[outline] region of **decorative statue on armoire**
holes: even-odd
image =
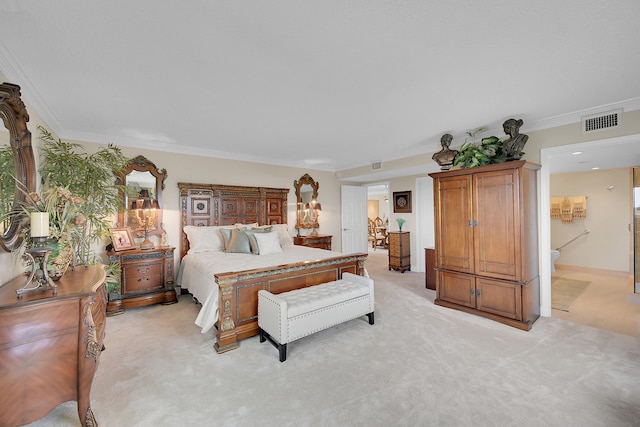
[[[502,149],[507,161],[514,160],[519,160],[524,153],[522,150],[528,139],[528,135],[522,134],[519,133],[519,129],[523,124],[523,120],[510,118],[503,123],[503,131],[510,137],[503,141]]]
[[[441,136],[441,143],[442,149],[434,154],[431,158],[439,164],[442,170],[449,170],[453,163],[455,158],[458,154],[458,150],[451,150],[449,147],[452,141],[453,137],[452,135],[447,133]]]

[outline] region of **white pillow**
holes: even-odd
[[[289,235],[287,224],[273,224],[272,226],[274,231],[278,233],[280,245],[282,246],[287,245],[293,245],[293,240],[290,234]]]
[[[224,243],[219,231],[222,228],[234,228],[234,226],[185,226],[183,229],[189,241],[189,249],[188,254],[192,254],[202,252],[224,251]]]
[[[259,255],[265,255],[283,252],[280,245],[278,233],[274,232],[267,233],[254,233],[254,236],[257,242]]]

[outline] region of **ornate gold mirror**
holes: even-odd
[[[20,87],[10,83],[2,83],[0,87],[0,115],[8,132],[8,141],[5,132],[0,132],[0,247],[6,251],[16,250],[21,244],[21,230],[25,223],[26,218],[22,210],[28,192],[35,192],[35,181],[36,177],[35,164],[31,143],[31,134],[27,127],[29,117],[24,104],[21,99]]]
[[[299,180],[294,181],[294,185],[297,199],[297,218],[296,229],[315,229],[319,227],[318,218],[319,203],[318,202],[318,189],[319,185],[312,177],[305,173]]]
[[[117,180],[117,184],[123,186],[120,192],[121,198],[121,206],[118,217],[118,227],[130,227],[135,237],[145,237],[145,228],[148,235],[157,235],[163,233],[162,222],[162,192],[167,174],[165,169],[159,170],[156,165],[143,156],[138,156],[132,159]],[[153,216],[148,218],[149,212],[148,208],[152,208]],[[140,212],[144,207],[145,213],[143,217]]]

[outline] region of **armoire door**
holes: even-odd
[[[511,280],[520,280],[519,262],[521,233],[520,225],[518,170],[506,170],[478,173],[473,175],[474,200],[473,217],[475,274],[490,277]]]
[[[437,267],[462,272],[473,273],[474,266],[473,247],[472,207],[471,198],[471,176],[453,176],[439,178],[435,196],[436,221],[439,225],[436,236],[437,257],[436,261]]]

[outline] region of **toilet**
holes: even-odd
[[[555,272],[555,265],[554,265],[556,261],[559,257],[560,255],[560,251],[551,249],[553,250],[549,251],[551,252],[551,273]]]

